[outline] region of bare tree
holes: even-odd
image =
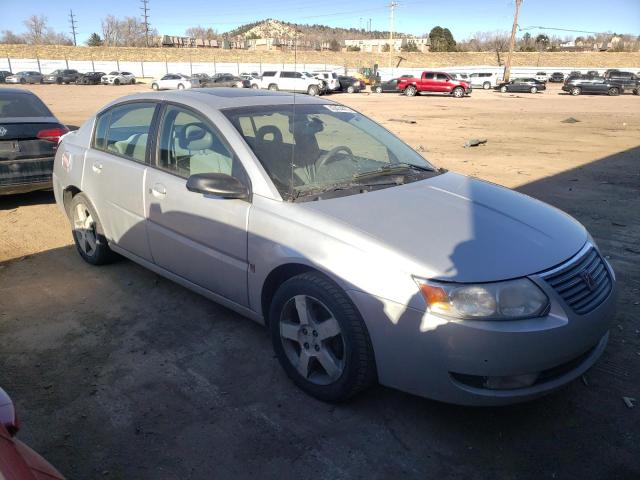
[[[105,46],[117,46],[120,40],[119,35],[119,22],[117,18],[112,15],[108,15],[107,17],[103,18],[101,22],[102,28],[102,34],[103,41]]]
[[[0,44],[23,44],[27,43],[24,35],[16,34],[11,31],[6,30],[2,32],[2,36],[0,36]]]
[[[23,22],[27,30],[25,37],[28,43],[35,44],[42,44],[47,30],[47,18],[42,15],[33,15]]]
[[[219,36],[217,31],[210,27],[206,28],[199,25],[198,26],[187,28],[184,34],[189,37],[200,39],[211,40],[216,40]]]

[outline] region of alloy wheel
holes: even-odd
[[[95,254],[97,245],[97,235],[95,222],[87,206],[82,203],[78,203],[75,208],[73,222],[74,226],[74,230],[79,246],[87,256],[92,256]]]
[[[296,295],[287,302],[282,310],[279,324],[280,338],[284,351],[290,363],[305,380],[317,385],[328,385],[340,378],[344,371],[345,363],[346,346],[339,323],[328,307],[317,299],[306,295]]]

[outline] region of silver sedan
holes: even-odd
[[[538,397],[574,380],[594,364],[605,348],[614,307],[615,274],[583,226],[560,210],[506,188],[438,169],[384,128],[354,110],[326,99],[255,90],[225,88],[139,94],[122,98],[101,109],[78,130],[63,137],[54,167],[54,189],[58,205],[70,220],[78,252],[87,262],[98,265],[122,255],[268,327],[278,360],[290,378],[307,393],[326,401],[343,401],[376,382],[404,391],[448,402],[473,405],[505,404]]]

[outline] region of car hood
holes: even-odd
[[[488,282],[520,277],[548,269],[566,260],[578,252],[587,240],[588,234],[583,226],[567,214],[542,202],[503,187],[450,172],[426,180],[367,193],[301,204],[300,205],[367,236],[381,245],[419,264],[422,270],[411,273],[427,275],[431,278],[460,282]]]

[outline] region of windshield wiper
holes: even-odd
[[[321,187],[305,189],[300,189],[296,190],[292,198],[293,201],[301,197],[315,196],[319,196],[326,193],[347,190],[373,188],[383,186],[395,186],[403,184],[405,182],[390,182],[386,181],[366,183],[358,182],[352,182],[338,182]]]
[[[414,170],[429,172],[435,172],[432,168],[425,167],[409,163],[401,162],[396,163],[390,163],[376,170],[359,173],[354,175],[352,179],[356,180],[378,176],[392,175],[402,173],[410,170]]]

